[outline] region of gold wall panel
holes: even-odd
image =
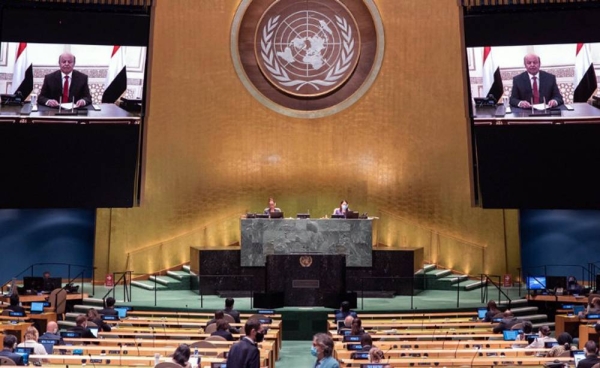
[[[343,197],[349,201],[352,209],[381,216],[378,232],[379,242],[394,247],[424,247],[426,259],[464,272],[515,273],[520,262],[517,215],[515,211],[485,210],[471,207],[467,123],[463,98],[466,79],[463,72],[459,9],[455,0],[377,0],[386,33],[386,52],[381,71],[373,86],[360,101],[338,114],[314,120],[292,118],[278,114],[263,106],[245,89],[235,73],[230,53],[230,28],[238,0],[156,0],[151,63],[149,116],[146,120],[146,144],[144,197],[140,208],[98,210],[95,262],[101,276],[103,272],[130,269],[138,273],[156,271],[189,261],[189,247],[223,247],[239,240],[239,215],[247,211],[262,211],[269,196],[274,196],[286,215],[309,211],[314,218],[330,213]]]

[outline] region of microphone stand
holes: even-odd
[[[478,347],[475,354],[471,360],[470,364],[468,365],[471,367],[473,367],[473,364],[475,359],[479,353],[479,349],[481,348]]]

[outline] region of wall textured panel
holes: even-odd
[[[229,32],[238,1],[232,0],[158,0],[156,4],[150,79],[150,112],[147,120],[145,182],[145,195],[141,208],[98,211],[96,249],[99,270],[120,270],[128,268],[138,272],[151,272],[189,261],[189,246],[220,247],[239,241],[239,215],[247,211],[262,211],[269,196],[274,196],[286,215],[309,211],[314,218],[329,214],[342,198],[346,198],[354,210],[384,217],[378,236],[381,242],[392,247],[424,247],[426,258],[462,271],[497,273],[514,272],[519,263],[516,216],[470,207],[468,137],[463,98],[465,79],[463,75],[459,9],[455,0],[428,0],[376,1],[386,31],[386,52],[380,75],[363,99],[341,113],[325,118],[306,120],[282,116],[264,107],[248,93],[236,76],[230,54]],[[468,243],[470,257],[460,258]]]

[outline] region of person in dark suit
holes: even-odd
[[[69,331],[81,333],[81,337],[84,338],[92,338],[90,339],[96,338],[92,332],[87,328],[87,317],[84,315],[79,315],[76,319],[76,326],[73,327],[69,329]]]
[[[108,297],[105,301],[106,308],[100,310],[97,312],[101,315],[112,315],[117,316],[119,312],[114,309],[115,302],[115,299],[112,297]]]
[[[59,66],[60,70],[47,74],[44,78],[43,84],[38,98],[39,104],[52,107],[57,107],[61,99],[63,103],[75,101],[77,107],[82,107],[91,104],[92,100],[88,84],[88,76],[74,69],[76,59],[75,56],[69,53],[64,53],[59,56]],[[67,102],[65,101],[64,94],[64,86],[67,82],[68,94]]]
[[[240,316],[240,312],[234,309],[233,310],[234,304],[234,299],[232,298],[227,298],[225,301],[225,306],[224,313],[229,315],[234,318],[235,323],[241,323]]]
[[[598,356],[598,348],[595,342],[591,340],[585,343],[584,350],[586,355],[585,359],[581,360],[577,366],[577,368],[592,368],[596,364],[600,363],[600,359]]]
[[[524,108],[531,108],[531,104],[532,98],[534,103],[543,103],[545,98],[546,104],[550,107],[555,107],[563,104],[563,99],[558,87],[555,76],[549,73],[539,70],[541,65],[540,56],[533,54],[529,54],[524,57],[524,64],[526,68],[526,72],[521,73],[513,78],[513,85],[510,100],[510,105],[515,107]],[[534,91],[534,86],[537,86],[537,91]]]
[[[25,309],[21,306],[19,305],[20,303],[20,299],[18,294],[14,293],[10,296],[9,306],[4,309],[15,312],[17,312],[26,313]]]
[[[256,319],[251,318],[245,324],[244,328],[246,336],[242,338],[239,342],[233,345],[230,349],[228,354],[227,363],[227,367],[246,368],[259,368],[260,364],[260,355],[257,343],[263,342],[264,336],[264,330],[260,322]]]
[[[19,366],[24,366],[23,358],[21,355],[14,353],[14,349],[17,344],[17,340],[16,336],[10,334],[4,335],[3,344],[3,349],[0,353],[0,356],[6,357],[10,359],[15,362]]]
[[[212,333],[211,332],[211,336],[220,336],[224,338],[228,341],[234,341],[233,335],[232,335],[230,331],[229,332],[230,327],[229,323],[225,320],[224,319],[220,319],[216,321],[217,329],[217,330]]]
[[[522,321],[515,317],[511,311],[507,309],[504,313],[502,321],[497,325],[493,328],[493,333],[501,333],[505,330],[509,330],[515,325],[518,323],[522,323]]]

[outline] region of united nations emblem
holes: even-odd
[[[312,264],[313,260],[311,256],[301,256],[299,259],[300,265],[303,267],[310,267]]]
[[[368,90],[379,70],[383,57],[383,27],[376,7],[372,0],[242,0],[235,17],[232,32],[231,50],[236,71],[244,84],[254,96],[270,108],[287,115],[299,117],[316,117],[329,115],[350,106]]]

